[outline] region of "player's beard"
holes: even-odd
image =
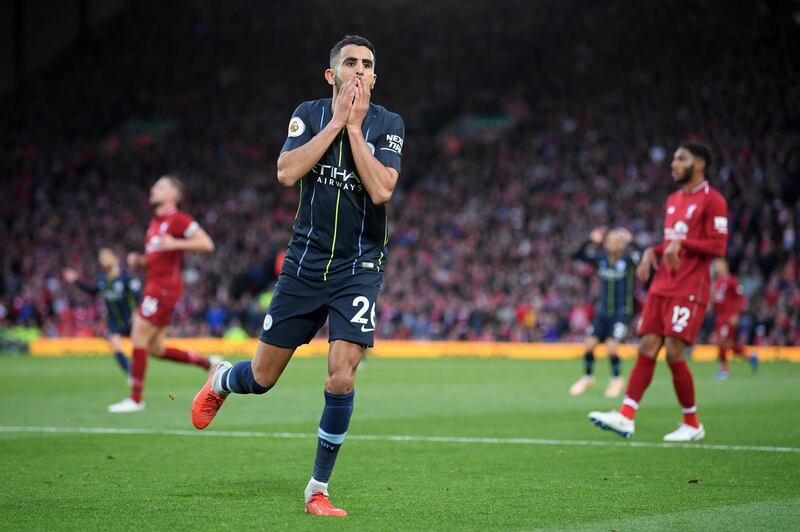
[[[683,185],[689,182],[693,174],[694,166],[693,164],[687,168],[676,180],[677,184]]]

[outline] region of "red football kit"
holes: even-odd
[[[735,337],[735,329],[731,325],[731,320],[734,316],[738,316],[744,310],[745,300],[742,289],[735,276],[729,274],[713,281],[712,296],[715,314],[715,328],[716,336],[718,341],[726,340],[731,337]]]
[[[664,228],[664,241],[653,248],[656,255],[661,260],[648,292],[638,330],[638,335],[652,334],[679,338],[689,344],[693,343],[704,319],[704,314],[710,292],[710,263],[714,258],[723,256],[726,249],[728,233],[728,210],[726,201],[717,190],[704,181],[689,192],[680,189],[667,198]],[[680,265],[676,270],[663,259],[663,253],[672,240],[680,240],[682,244],[679,254]]]
[[[145,241],[146,275],[146,282],[139,310],[141,316],[157,326],[165,326],[170,324],[174,307],[182,294],[183,284],[182,279],[183,251],[161,251],[162,237],[167,234],[177,239],[189,238],[200,227],[190,215],[177,209],[173,209],[162,215],[157,215],[150,221]]]

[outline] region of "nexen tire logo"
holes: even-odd
[[[392,151],[399,155],[403,154],[402,153],[403,142],[404,140],[401,136],[397,135],[388,135],[387,133],[386,137],[387,147],[381,148],[381,150],[385,150]]]

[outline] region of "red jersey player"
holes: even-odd
[[[143,410],[142,392],[148,354],[177,362],[197,365],[207,370],[213,365],[209,359],[174,348],[167,347],[163,344],[171,322],[173,310],[182,293],[182,271],[183,255],[185,251],[212,252],[215,245],[209,236],[190,215],[176,208],[182,196],[183,184],[175,177],[167,175],[157,180],[150,190],[149,202],[155,208],[155,214],[149,225],[145,241],[145,255],[133,252],[128,255],[129,268],[145,267],[146,271],[146,282],[141,303],[133,320],[132,334],[133,352],[131,368],[132,390],[131,396],[108,407],[109,412],[118,413],[135,412]]]
[[[717,374],[717,378],[721,380],[727,379],[729,375],[729,369],[727,357],[727,352],[730,348],[735,355],[744,358],[745,354],[744,348],[737,340],[737,331],[740,315],[745,306],[745,298],[736,277],[730,273],[727,262],[721,258],[714,261],[714,279],[712,289],[712,298],[714,314],[714,324],[715,336],[719,351],[720,370]],[[758,367],[758,358],[756,354],[750,354],[749,359],[752,370],[756,371]]]
[[[667,198],[663,243],[645,250],[636,274],[645,282],[649,276],[652,268],[656,269],[644,306],[638,329],[640,340],[637,360],[631,372],[625,398],[619,412],[591,412],[588,417],[597,426],[629,438],[634,434],[634,418],[641,399],[653,377],[658,351],[664,346],[676,394],[683,409],[683,422],[677,430],[664,436],[664,441],[699,441],[705,436],[704,426],[697,419],[693,378],[683,355],[686,348],[693,343],[702,324],[710,292],[710,264],[713,258],[723,256],[727,245],[728,211],[726,200],[707,181],[705,175],[712,161],[711,150],[702,143],[684,142],[675,150],[671,166],[673,180],[682,187]]]

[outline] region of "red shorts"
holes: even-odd
[[[167,326],[171,324],[174,309],[180,297],[180,292],[157,287],[146,287],[140,304],[138,310],[139,315],[154,325],[161,327]]]
[[[735,337],[736,332],[735,328],[731,326],[729,320],[724,320],[715,324],[715,335],[717,342],[722,342]]]
[[[683,299],[675,299],[650,293],[645,301],[637,332],[638,337],[647,334],[652,334],[664,337],[672,337],[680,339],[690,345],[693,343],[703,323],[705,315],[705,305],[687,301]]]

